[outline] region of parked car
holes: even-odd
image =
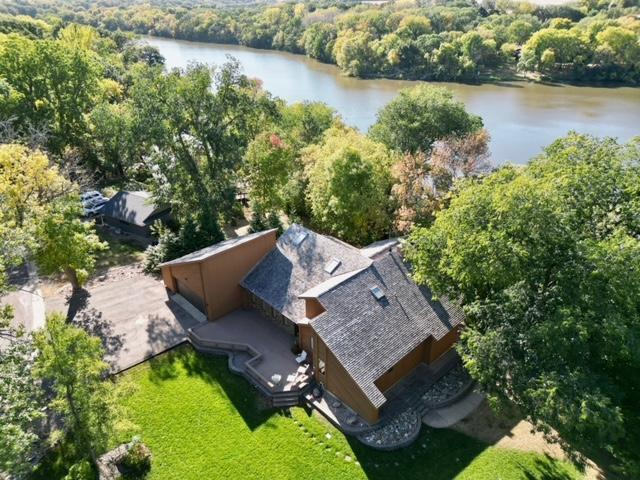
[[[101,195],[99,196],[90,198],[90,199],[83,201],[83,206],[86,208],[90,208],[101,205],[105,204],[108,200],[108,198],[104,197]]]
[[[104,205],[104,203],[101,204],[89,207],[85,207],[84,211],[84,215],[88,217],[94,216],[98,214],[102,209]]]
[[[93,198],[100,197],[103,195],[100,192],[96,191],[86,191],[80,195],[80,198],[83,203]]]

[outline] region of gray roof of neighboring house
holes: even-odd
[[[276,229],[272,229],[270,230],[262,231],[219,242],[215,244],[173,260],[160,264],[160,267],[164,266],[197,262],[204,260],[225,251],[248,242],[252,240],[272,233],[276,231]]]
[[[378,241],[370,244],[360,249],[360,252],[365,256],[369,258],[373,258],[392,249],[397,246],[400,242],[398,238],[391,238]]]
[[[305,302],[299,296],[309,289],[339,275],[364,268],[371,264],[371,260],[361,255],[358,249],[331,237],[318,234],[294,223],[278,240],[275,248],[243,278],[241,285],[294,322],[302,320],[305,316]],[[325,267],[333,258],[341,262],[332,273],[325,272]],[[295,244],[296,239],[305,236],[299,245]]]
[[[373,404],[378,408],[387,401],[374,382],[418,345],[430,336],[440,339],[463,319],[462,311],[443,298],[439,301],[433,301],[430,289],[416,285],[410,277],[406,265],[395,251],[376,259],[371,266],[321,294],[318,299],[327,311],[311,321],[313,328]],[[386,295],[378,301],[370,290],[377,285]]]
[[[114,218],[142,227],[149,225],[163,213],[168,212],[170,206],[156,206],[148,192],[140,191],[131,192],[125,191],[120,191],[104,204],[100,212],[101,215]]]

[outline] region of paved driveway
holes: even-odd
[[[195,319],[169,299],[162,281],[152,276],[137,272],[129,276],[108,275],[103,281],[95,281],[87,287],[86,294],[76,295],[73,299],[68,295],[58,295],[45,299],[46,312],[59,311],[67,314],[74,323],[82,326],[93,334],[102,338],[106,351],[106,357],[116,372],[127,368],[180,343],[186,338],[186,330],[198,323]]]

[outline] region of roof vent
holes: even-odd
[[[303,231],[299,233],[294,237],[293,242],[294,246],[298,246],[305,240],[308,235],[308,233],[304,231]]]
[[[326,273],[333,274],[334,272],[338,267],[341,263],[341,261],[334,257],[325,265],[324,270]]]
[[[374,297],[378,300],[385,298],[385,294],[381,288],[377,286],[373,286],[370,290]]]

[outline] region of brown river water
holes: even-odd
[[[613,136],[624,142],[640,133],[640,87],[600,87],[534,83],[522,81],[472,85],[456,83],[436,83],[452,90],[457,98],[465,103],[468,110],[481,116],[492,138],[491,149],[494,164],[525,163],[540,152],[543,147],[572,130],[599,136]],[[347,124],[354,126],[365,132],[375,121],[377,112],[403,88],[416,82],[381,79],[364,80],[343,76],[336,66],[324,64],[303,56],[283,52],[260,50],[239,46],[193,42],[153,37],[145,37],[148,43],[157,47],[165,58],[167,68],[184,67],[191,61],[213,64],[223,63],[229,54],[239,60],[245,74],[262,80],[264,87],[273,94],[289,102],[308,100],[325,102],[337,110]]]

